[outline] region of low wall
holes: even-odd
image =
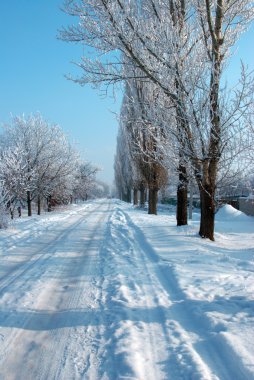
[[[254,216],[254,197],[253,199],[247,198],[239,198],[239,210],[243,212],[248,215],[253,216]]]

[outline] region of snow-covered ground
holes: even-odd
[[[216,216],[216,241],[212,242],[198,238],[198,214],[194,213],[192,222],[188,226],[175,228],[175,217],[171,211],[164,207],[157,216],[148,215],[143,211],[116,200],[101,200],[71,207],[40,217],[26,218],[15,221],[9,229],[0,231],[0,380],[74,379],[107,380],[123,379],[154,380],[169,379],[208,380],[212,379],[231,380],[254,379],[254,218],[248,217],[229,206],[222,208]]]

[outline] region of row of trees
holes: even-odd
[[[79,23],[61,31],[61,38],[68,41],[79,42],[93,47],[89,52],[89,58],[83,56],[79,66],[82,70],[82,77],[72,79],[81,84],[89,83],[109,85],[124,81],[125,94],[123,103],[115,166],[116,181],[119,192],[128,200],[130,187],[143,189],[146,185],[149,189],[149,212],[156,213],[156,199],[158,190],[167,180],[168,167],[178,173],[178,186],[177,225],[187,224],[187,191],[190,178],[194,178],[200,194],[201,205],[200,236],[214,240],[215,193],[219,177],[223,177],[225,173],[236,169],[237,164],[235,159],[249,145],[248,134],[250,104],[253,103],[253,80],[242,66],[242,75],[234,89],[228,89],[223,78],[223,73],[237,41],[253,19],[254,13],[254,1],[246,0],[146,0],[65,0],[65,11],[71,15],[79,18]]]
[[[165,154],[161,148],[166,142],[165,132],[162,126],[155,125],[152,121],[147,112],[146,105],[147,104],[146,97],[148,93],[145,90],[145,85],[140,86],[136,81],[130,81],[126,84],[126,88],[121,111],[119,132],[117,142],[117,148],[114,167],[115,171],[115,182],[118,190],[118,194],[120,198],[126,201],[130,201],[131,189],[133,189],[134,195],[134,204],[137,204],[137,194],[140,190],[140,206],[144,206],[146,189],[148,189],[148,214],[156,214],[157,210],[157,202],[158,192],[161,187],[166,185],[168,180],[168,171],[166,168]]]
[[[51,124],[44,120],[41,115],[38,113],[28,117],[20,116],[14,117],[10,125],[5,125],[1,134],[0,157],[0,192],[1,216],[6,215],[6,208],[13,218],[15,208],[18,208],[20,214],[22,206],[27,206],[28,216],[32,216],[32,203],[37,205],[37,214],[41,214],[42,205],[46,203],[48,211],[51,211],[52,206],[55,204],[67,203],[75,199],[86,200],[93,192],[96,186],[96,180],[95,175],[99,169],[88,163],[82,163],[78,153],[71,143],[58,125]]]

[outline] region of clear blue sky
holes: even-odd
[[[0,123],[9,122],[11,113],[15,115],[40,111],[44,118],[52,122],[57,123],[68,133],[73,140],[77,141],[79,150],[84,152],[83,157],[88,160],[101,166],[104,170],[100,173],[99,177],[111,184],[113,177],[113,159],[115,151],[117,128],[116,116],[110,111],[119,112],[121,99],[104,98],[98,91],[92,89],[88,86],[82,87],[64,78],[64,74],[77,72],[70,61],[78,61],[82,54],[82,46],[65,43],[56,39],[57,31],[64,25],[70,24],[73,20],[60,10],[62,0],[0,0],[0,49],[1,53],[0,64]],[[238,52],[229,67],[227,76],[229,81],[234,81],[239,74],[240,57],[254,70],[254,27],[241,38]]]
[[[110,111],[119,112],[121,99],[105,98],[97,91],[88,86],[82,87],[66,79],[63,75],[77,72],[71,61],[78,61],[82,53],[82,47],[60,41],[56,38],[58,31],[62,26],[72,22],[72,18],[66,15],[60,10],[62,0],[14,0],[8,1],[0,0],[0,49],[1,53],[0,64],[0,123],[9,122],[11,113],[15,115],[40,111],[43,117],[51,122],[58,123],[69,136],[78,143],[78,149],[83,152],[84,159],[91,161],[104,169],[98,177],[110,183],[113,179],[113,159],[115,151],[117,128],[116,116]]]

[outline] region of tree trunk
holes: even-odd
[[[200,189],[201,214],[200,225],[199,235],[203,238],[207,238],[213,241],[214,241],[215,209],[215,203],[214,199],[215,191],[215,187],[210,185],[203,185]]]
[[[51,212],[52,210],[52,201],[51,203],[52,198],[50,194],[47,199],[48,208],[48,212]]]
[[[188,187],[188,183],[186,167],[185,166],[180,164],[179,167],[179,182],[177,192],[177,212],[176,216],[177,220],[177,226],[187,225],[188,219],[188,199],[187,195]]]
[[[189,204],[189,219],[192,220],[192,216],[193,204],[193,185],[194,184],[190,183]]]
[[[203,177],[202,186],[199,187],[200,191],[201,207],[200,236],[214,241],[215,200],[214,202],[216,184],[216,180],[219,161],[221,157],[221,125],[220,114],[221,114],[219,98],[221,77],[221,67],[223,59],[222,47],[225,41],[222,37],[224,15],[223,10],[223,0],[218,0],[216,10],[214,17],[215,23],[213,26],[213,21],[211,17],[211,11],[209,1],[206,1],[206,6],[207,18],[212,45],[211,58],[213,63],[211,67],[210,82],[210,119],[211,125],[210,138],[208,152],[209,161],[203,163]]]
[[[126,202],[131,203],[131,188],[128,187],[126,194]]]
[[[40,195],[38,195],[37,202],[37,214],[40,215],[41,215],[41,199]]]
[[[148,210],[148,214],[152,214],[157,215],[157,210],[158,194],[158,190],[155,188],[149,188],[149,193],[148,206],[149,206]]]
[[[142,209],[143,208],[145,207],[146,197],[146,189],[144,185],[141,185],[139,191],[140,189],[140,196],[139,205]]]
[[[133,203],[135,206],[138,205],[138,192],[137,188],[134,188],[133,193]]]
[[[31,196],[31,192],[29,191],[27,191],[27,202],[28,212],[28,216],[32,216],[32,205]]]

